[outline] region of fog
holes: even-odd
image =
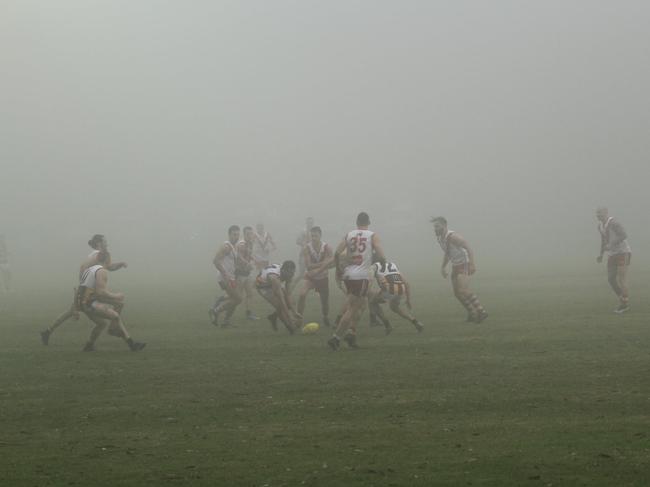
[[[295,239],[307,216],[313,216],[328,242],[336,243],[353,226],[357,212],[367,210],[390,258],[408,269],[437,269],[442,257],[427,220],[440,214],[475,247],[478,267],[494,272],[500,269],[598,269],[594,261],[599,248],[594,209],[603,204],[624,223],[639,267],[650,262],[641,253],[650,243],[647,217],[650,134],[650,5],[643,1],[352,1],[56,1],[3,0],[0,17],[0,55],[2,70],[0,129],[0,232],[5,234],[18,287],[27,287],[30,276],[40,275],[71,285],[92,233],[106,234],[115,259],[129,261],[129,277],[207,281],[213,278],[212,257],[230,224],[249,225],[264,222],[280,248],[275,258],[296,258]]]

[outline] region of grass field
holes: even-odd
[[[43,348],[37,332],[67,306],[67,294],[15,293],[0,315],[0,423],[0,484],[8,486],[86,485],[405,486],[417,485],[650,486],[650,308],[641,298],[648,295],[648,275],[634,274],[634,310],[622,317],[610,313],[615,304],[601,275],[530,278],[479,278],[475,284],[491,314],[485,325],[468,325],[444,283],[416,282],[415,308],[428,329],[418,336],[410,325],[393,320],[395,330],[390,337],[362,322],[360,340],[363,350],[331,352],[325,346],[326,330],[313,337],[273,333],[266,322],[241,323],[237,329],[216,329],[207,322],[206,306],[212,300],[212,287],[150,293],[127,288],[129,306],[124,314],[134,337],[149,342],[145,352],[131,354],[119,340],[103,336],[97,353],[80,353],[90,327],[85,320],[64,325]],[[315,297],[307,304],[313,318],[317,318]],[[256,309],[260,315],[266,310],[258,299]]]

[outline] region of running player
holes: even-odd
[[[444,278],[448,278],[447,265],[450,261],[452,266],[451,279],[452,285],[455,296],[468,312],[467,322],[482,323],[489,315],[479,301],[477,295],[472,293],[469,289],[469,276],[473,275],[476,271],[473,252],[464,238],[457,233],[448,229],[447,220],[442,216],[431,219],[437,239],[444,253],[444,258],[441,268],[441,272]]]
[[[108,272],[100,263],[86,269],[82,274],[76,296],[77,308],[83,312],[95,325],[83,350],[89,352],[95,351],[95,342],[107,325],[107,321],[110,322],[110,327],[116,331],[116,335],[120,336],[129,347],[131,351],[139,351],[146,347],[145,343],[133,341],[129,335],[120,316],[120,313],[124,303],[124,294],[111,292],[107,287],[108,277]]]
[[[294,276],[296,267],[294,261],[285,261],[282,265],[274,264],[268,266],[260,272],[256,280],[256,287],[260,295],[274,307],[275,311],[267,317],[275,331],[278,331],[277,322],[278,318],[284,324],[290,334],[294,333],[298,327],[302,317],[300,314],[295,312],[290,296],[289,291],[291,281]]]
[[[306,297],[310,290],[315,290],[320,296],[323,324],[328,327],[330,326],[329,317],[329,287],[328,270],[319,270],[324,261],[331,261],[333,254],[330,246],[326,243],[322,241],[322,231],[320,227],[315,226],[310,229],[310,241],[305,246],[301,257],[306,271],[303,287],[300,292],[298,303],[298,314],[303,315],[306,302]]]
[[[0,234],[0,280],[2,280],[3,287],[5,292],[11,292],[11,282],[12,276],[11,269],[9,263],[9,253],[6,245],[5,236]]]
[[[293,283],[294,287],[303,279],[305,271],[304,259],[302,258],[305,247],[309,243],[311,239],[311,234],[310,236],[311,229],[314,225],[314,217],[307,217],[305,223],[305,229],[302,231],[300,233],[296,239],[296,244],[299,248],[298,261],[298,267],[295,279]]]
[[[260,319],[251,311],[252,289],[251,273],[255,265],[253,253],[254,241],[254,232],[251,226],[247,226],[243,228],[244,238],[237,243],[236,250],[237,259],[235,272],[238,287],[244,295],[244,299],[246,311],[246,318],[249,320],[256,320]]]
[[[83,262],[80,266],[78,277],[80,279],[84,271],[90,267],[96,265],[102,265],[107,271],[115,271],[124,268],[128,266],[126,262],[112,262],[110,253],[108,250],[108,242],[104,235],[96,234],[87,243],[93,250]],[[78,320],[80,315],[74,299],[73,302],[68,310],[60,315],[50,326],[40,333],[42,344],[48,345],[51,334],[61,325],[65,322],[70,319]],[[108,333],[114,336],[114,328],[109,328]]]
[[[340,347],[341,336],[351,348],[358,348],[356,340],[356,325],[364,309],[371,271],[373,252],[379,262],[385,262],[385,256],[377,235],[369,230],[370,220],[367,213],[362,212],[357,215],[357,229],[349,232],[337,248],[334,254],[334,262],[338,272],[341,272],[340,259],[343,252],[347,251],[347,264],[342,270],[342,277],[347,296],[347,300],[344,306],[345,310],[332,337],[326,342],[334,351]],[[322,265],[320,269],[325,270],[326,265]]]
[[[375,262],[371,268],[371,273],[375,278],[379,286],[379,290],[369,293],[369,306],[375,316],[379,318],[385,326],[386,334],[390,334],[392,330],[392,326],[386,318],[380,305],[387,302],[391,310],[401,317],[411,322],[419,333],[423,331],[423,326],[412,314],[411,296],[409,283],[404,276],[399,270],[396,264],[392,262]],[[401,304],[402,298],[405,298],[407,310],[402,309]]]
[[[270,254],[277,249],[276,245],[271,235],[265,231],[264,224],[258,223],[256,226],[256,231],[254,237],[253,255],[258,272],[270,264]]]
[[[217,298],[213,307],[208,311],[212,322],[217,327],[219,315],[223,312],[227,313],[221,326],[226,327],[231,325],[231,318],[235,310],[242,300],[235,273],[238,259],[236,246],[240,239],[240,227],[236,225],[232,225],[228,231],[228,240],[223,243],[218,249],[214,258],[213,263],[217,270],[219,275],[218,280],[219,285],[226,295]]]
[[[627,280],[627,275],[629,266],[631,259],[631,249],[627,239],[627,233],[619,221],[609,216],[607,208],[602,207],[597,209],[596,216],[599,223],[598,229],[601,237],[601,247],[599,256],[597,258],[598,263],[602,263],[604,254],[608,254],[607,267],[609,284],[619,299],[619,305],[614,312],[620,314],[627,312],[630,308],[629,303],[629,294]]]

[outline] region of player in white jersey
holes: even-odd
[[[247,226],[243,228],[244,238],[238,242],[236,246],[237,256],[235,274],[237,279],[238,287],[244,296],[244,300],[246,312],[246,318],[249,320],[256,320],[260,319],[251,311],[252,293],[252,278],[251,274],[255,266],[255,262],[253,254],[254,242],[254,232],[251,226]]]
[[[261,270],[256,279],[256,288],[261,296],[273,306],[274,312],[267,317],[276,332],[278,318],[292,335],[297,329],[303,317],[294,310],[289,291],[291,281],[295,274],[296,267],[294,261],[285,261],[282,265],[272,264]]]
[[[307,217],[305,223],[305,229],[297,236],[296,240],[296,244],[299,248],[299,252],[297,262],[298,262],[296,275],[293,284],[294,288],[303,278],[306,270],[304,264],[304,260],[302,257],[305,247],[309,242],[311,238],[310,232],[312,227],[314,226],[314,217]]]
[[[145,343],[133,341],[129,335],[120,316],[120,312],[123,307],[125,297],[123,293],[115,293],[110,291],[107,286],[108,272],[100,263],[89,267],[81,275],[76,297],[77,308],[96,324],[83,350],[87,352],[95,351],[95,342],[110,321],[110,327],[119,331],[119,334],[132,351],[140,351],[145,347]]]
[[[456,232],[448,229],[447,220],[443,217],[436,217],[431,220],[438,241],[444,253],[444,258],[441,268],[441,272],[444,278],[448,278],[447,264],[451,263],[452,268],[451,279],[454,295],[469,313],[466,321],[480,323],[487,318],[488,314],[481,304],[476,294],[472,293],[469,288],[469,277],[476,272],[473,252],[466,240]]]
[[[105,236],[100,234],[96,234],[87,243],[93,250],[81,264],[79,270],[79,279],[87,268],[100,264],[108,271],[115,271],[127,267],[127,262],[112,262],[110,253],[108,250],[108,242]],[[50,326],[40,333],[42,344],[48,345],[50,336],[58,327],[71,318],[75,320],[79,320],[79,311],[76,307],[74,300],[72,304],[68,310],[60,315]],[[108,333],[115,336],[120,336],[119,331],[110,326]]]
[[[600,253],[597,259],[598,264],[602,262],[605,253],[608,257],[607,263],[608,281],[611,287],[619,299],[619,304],[614,313],[621,314],[630,310],[629,301],[629,291],[627,281],[628,270],[631,259],[631,249],[627,239],[627,233],[619,221],[609,216],[607,208],[602,207],[597,209],[596,216],[599,223],[598,228],[601,238],[601,244]]]
[[[265,231],[264,224],[258,223],[256,226],[256,231],[254,235],[253,255],[257,270],[261,270],[270,264],[270,256],[277,248],[275,243],[271,235]]]
[[[395,263],[386,261],[382,263],[378,262],[374,263],[371,268],[371,275],[374,276],[379,287],[378,291],[372,291],[369,295],[369,304],[370,308],[374,313],[383,323],[388,334],[392,331],[392,327],[390,323],[386,318],[380,305],[384,303],[388,303],[391,310],[401,317],[411,322],[415,327],[418,332],[422,332],[423,328],[422,324],[412,315],[411,310],[412,309],[410,285]],[[404,297],[407,310],[402,309],[401,302]]]
[[[323,322],[325,326],[330,326],[329,317],[329,285],[328,270],[319,270],[323,262],[332,260],[333,253],[330,246],[326,243],[322,241],[322,231],[320,227],[315,226],[310,229],[310,241],[305,245],[301,257],[306,271],[302,288],[299,295],[298,304],[298,313],[304,316],[304,312],[307,294],[312,290],[316,291],[320,297]]]
[[[5,236],[0,234],[0,280],[2,281],[3,287],[5,292],[11,292],[11,284],[12,274],[9,262],[9,252],[6,245]]]
[[[212,323],[217,327],[220,313],[225,312],[225,316],[222,326],[225,327],[232,325],[230,321],[233,314],[238,305],[242,302],[242,299],[236,276],[236,271],[238,255],[236,246],[240,239],[240,228],[236,225],[232,225],[228,231],[228,240],[223,243],[218,249],[214,258],[213,263],[218,272],[218,282],[221,289],[225,291],[226,295],[218,297],[209,312]]]
[[[377,235],[369,230],[370,220],[367,213],[361,212],[357,217],[357,229],[349,232],[338,246],[333,257],[334,263],[343,280],[346,290],[347,300],[344,306],[344,311],[336,329],[327,343],[334,350],[339,349],[341,337],[345,339],[346,343],[352,348],[358,348],[356,341],[356,325],[362,314],[365,306],[370,277],[370,271],[372,264],[373,252],[380,263],[386,260]],[[344,251],[347,252],[345,268],[340,267],[340,258]],[[324,270],[330,264],[326,262],[319,270]]]

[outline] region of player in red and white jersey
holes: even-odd
[[[320,227],[315,226],[310,229],[310,240],[303,249],[302,256],[303,263],[306,270],[304,279],[304,283],[300,292],[298,302],[298,314],[304,315],[307,294],[312,290],[316,291],[320,297],[323,322],[325,326],[330,326],[329,317],[329,286],[328,269],[320,270],[324,262],[332,260],[333,253],[330,246],[326,243],[322,241],[322,231]]]
[[[388,303],[391,310],[401,317],[411,322],[415,327],[418,332],[422,332],[423,328],[422,324],[414,317],[410,311],[412,308],[410,287],[409,283],[400,271],[395,263],[386,261],[382,263],[378,262],[374,263],[371,268],[371,273],[375,278],[380,289],[369,294],[369,305],[374,314],[383,322],[387,335],[392,331],[392,327],[390,323],[386,318],[380,305],[384,303]],[[401,302],[404,297],[407,310],[402,309]]]
[[[108,242],[105,236],[100,234],[95,234],[87,243],[93,250],[81,264],[79,270],[79,279],[86,269],[96,265],[102,265],[105,270],[114,271],[127,267],[127,262],[112,262],[110,253],[108,250]],[[80,316],[79,311],[76,307],[73,299],[73,302],[68,310],[60,315],[51,325],[40,333],[42,344],[48,345],[50,337],[55,330],[66,321],[70,319],[78,320]],[[115,336],[120,336],[113,328],[109,328],[108,333]]]
[[[608,258],[607,262],[608,280],[611,287],[619,299],[619,305],[614,312],[620,314],[627,312],[630,308],[629,303],[629,291],[627,281],[628,270],[631,259],[631,249],[627,239],[627,234],[625,230],[618,220],[610,216],[607,208],[602,207],[597,209],[596,216],[599,223],[598,229],[601,237],[601,247],[599,256],[597,258],[598,263],[603,262],[603,255],[607,254]]]
[[[481,323],[489,316],[476,295],[469,290],[469,277],[476,272],[473,252],[466,240],[456,232],[448,229],[447,220],[443,217],[431,218],[437,239],[444,253],[444,258],[441,268],[441,272],[444,278],[448,278],[447,265],[450,261],[452,266],[451,279],[452,285],[455,296],[468,312],[467,322]]]
[[[270,264],[270,254],[277,249],[276,245],[271,235],[266,231],[263,224],[259,222],[256,226],[256,231],[254,235],[253,255],[258,272]]]
[[[239,289],[244,295],[244,300],[246,311],[246,318],[249,320],[255,320],[260,319],[251,311],[252,291],[252,278],[251,274],[256,264],[253,253],[254,251],[254,232],[251,226],[247,226],[243,228],[243,239],[238,242],[236,246],[237,255],[235,273]]]
[[[226,327],[231,325],[230,321],[233,314],[238,305],[242,302],[241,294],[236,277],[236,269],[238,256],[236,246],[240,239],[240,227],[236,225],[232,225],[228,231],[228,240],[223,243],[218,249],[214,258],[213,263],[218,272],[218,283],[221,288],[227,295],[218,297],[209,312],[212,323],[216,326],[218,326],[219,315],[225,311],[225,316],[222,326]]]
[[[311,229],[314,225],[314,217],[307,217],[305,223],[305,229],[300,232],[296,239],[296,244],[299,248],[299,251],[297,263],[297,269],[295,277],[293,281],[293,287],[297,286],[299,282],[303,279],[306,270],[304,266],[304,261],[302,257],[304,249],[311,239],[310,234]]]
[[[385,256],[377,235],[369,230],[370,220],[367,213],[362,212],[357,215],[357,229],[349,232],[338,246],[334,254],[334,263],[343,280],[346,291],[347,298],[342,316],[333,335],[328,341],[328,345],[334,350],[339,349],[341,337],[345,339],[346,343],[352,348],[358,348],[356,341],[356,325],[361,316],[365,306],[370,277],[370,271],[372,264],[373,252],[379,262],[385,261]],[[340,258],[343,252],[347,252],[345,268],[341,269],[340,264]],[[325,264],[320,269],[326,269]]]
[[[267,317],[276,332],[278,318],[285,326],[291,335],[298,329],[302,316],[294,310],[293,304],[290,297],[289,290],[291,281],[295,274],[296,266],[294,261],[284,261],[282,265],[272,264],[263,269],[258,275],[256,281],[256,288],[261,296],[273,306],[274,312]]]

